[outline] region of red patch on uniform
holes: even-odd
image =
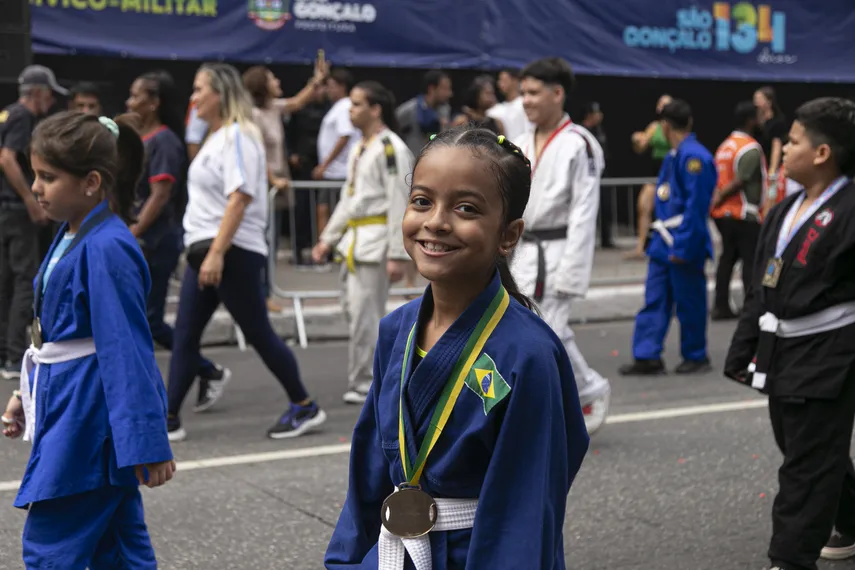
[[[813,226],[808,231],[807,235],[801,245],[796,261],[803,266],[807,266],[807,255],[811,246],[821,234]]]
[[[834,216],[832,211],[829,209],[825,209],[816,216],[814,221],[817,226],[821,228],[827,227],[832,221]]]

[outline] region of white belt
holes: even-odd
[[[792,338],[813,335],[838,329],[855,323],[855,302],[849,302],[836,305],[809,315],[792,319],[780,320],[774,314],[767,312],[760,317],[759,322],[760,331],[773,334],[781,338]],[[753,364],[749,366],[749,371],[754,373],[752,380],[752,387],[759,389],[765,388],[766,376],[765,372],[758,373],[754,372],[757,367]]]
[[[760,212],[759,206],[751,203],[746,202],[744,205],[744,217],[747,217],[747,215],[752,215],[759,218]]]
[[[659,233],[663,240],[669,247],[673,247],[674,243],[673,235],[667,230],[679,227],[683,221],[683,216],[682,214],[674,216],[665,220],[654,220],[650,227]]]
[[[96,348],[92,338],[46,343],[38,350],[33,344],[25,352],[22,365],[20,381],[20,388],[23,408],[25,414],[24,441],[34,440],[36,417],[36,401],[39,372],[41,364],[52,364],[71,361],[95,354]],[[34,369],[32,393],[30,389],[30,374]]]
[[[382,524],[378,544],[379,570],[403,570],[405,566],[405,552],[409,554],[417,570],[432,570],[433,567],[429,534],[416,538],[400,538],[390,533]],[[437,521],[431,532],[441,532],[473,528],[478,503],[477,499],[434,499],[437,507]]]

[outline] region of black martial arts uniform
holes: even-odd
[[[785,458],[779,470],[779,491],[773,506],[773,535],[768,553],[773,565],[786,570],[815,570],[819,554],[828,541],[833,527],[845,535],[855,534],[855,472],[849,453],[855,415],[855,218],[855,184],[845,179],[838,179],[839,190],[792,227],[796,230],[784,249],[785,235],[779,243],[779,232],[795,214],[805,191],[792,195],[773,209],[762,228],[755,257],[754,280],[726,359],[725,375],[746,382],[769,396],[770,415],[775,439]]]

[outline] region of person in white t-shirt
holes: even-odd
[[[300,378],[299,368],[294,354],[275,333],[269,321],[262,281],[269,253],[265,234],[268,221],[268,172],[261,132],[252,120],[252,102],[235,68],[225,63],[204,64],[195,76],[193,99],[199,117],[208,124],[209,131],[188,172],[188,203],[183,221],[187,262],[180,293],[168,387],[168,428],[170,441],[180,441],[186,437],[179,418],[180,409],[196,373],[200,340],[203,332],[218,305],[222,302],[271,372],[285,389],[291,401],[290,406],[267,432],[274,439],[296,437],[322,424],[326,415],[309,396]]]
[[[208,126],[206,122],[199,118],[195,105],[191,101],[189,105],[186,119],[185,140],[189,162],[193,160],[201,147],[202,142],[207,134]]]
[[[348,70],[339,68],[333,70],[329,75],[326,82],[327,96],[332,106],[323,119],[318,136],[317,145],[319,164],[313,169],[312,176],[315,180],[345,181],[347,175],[347,164],[350,151],[362,135],[351,122],[350,115],[351,101],[348,95],[354,84],[353,76]],[[322,191],[316,196],[318,207],[318,232],[323,231],[329,219],[330,213],[330,206],[334,192],[330,191]]]
[[[495,105],[486,112],[487,116],[501,121],[506,137],[513,141],[516,140],[528,131],[533,129],[533,125],[528,119],[523,106],[523,99],[520,93],[520,74],[519,70],[508,68],[500,71],[497,77],[497,87],[504,97],[504,101]]]

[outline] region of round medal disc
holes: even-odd
[[[382,506],[381,519],[383,526],[393,535],[402,538],[416,538],[426,535],[434,528],[437,518],[437,504],[431,496],[417,488],[405,487],[387,497]]]
[[[670,196],[670,187],[666,182],[658,187],[656,192],[658,198],[662,201],[667,201]]]
[[[33,346],[37,349],[41,349],[43,345],[42,334],[42,328],[40,323],[40,319],[36,318],[33,321],[31,328],[31,339]]]

